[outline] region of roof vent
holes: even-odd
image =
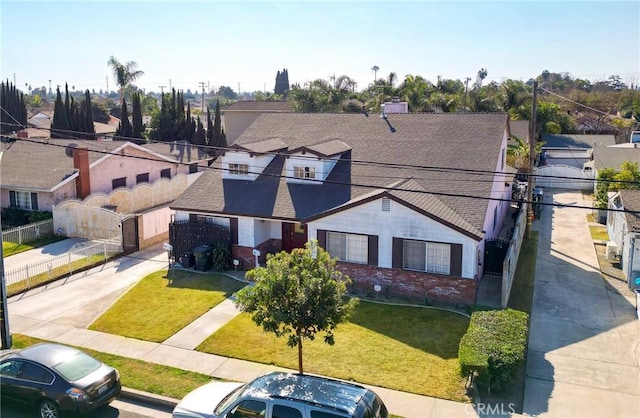
[[[384,212],[390,212],[390,199],[388,198],[382,198],[381,203],[381,210]]]
[[[392,103],[399,103],[399,98],[398,96],[394,96],[393,98],[392,96]]]

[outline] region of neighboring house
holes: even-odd
[[[549,134],[543,136],[544,143],[542,147],[543,158],[541,158],[540,165],[565,165],[581,169],[583,168],[583,164],[591,160],[591,154],[594,147],[607,147],[616,144],[614,135],[581,135],[571,134],[553,135]]]
[[[592,160],[584,164],[585,169],[592,169],[594,173],[594,179],[598,179],[598,172],[605,168],[610,168],[619,171],[623,162],[630,162],[638,164],[640,167],[640,144],[622,144],[608,147],[595,147],[592,151]]]
[[[521,140],[525,143],[529,143],[529,120],[511,120],[509,123],[510,127],[510,131],[511,135],[516,137]]]
[[[593,149],[597,147],[607,147],[615,144],[615,139],[613,135],[579,135],[568,134],[564,135],[544,135],[542,149],[539,165],[535,170],[536,177],[535,182],[538,187],[584,190],[593,190],[594,173],[591,166],[584,164],[592,160]]]
[[[50,138],[50,131],[53,118],[53,111],[39,111],[28,119],[27,124],[26,134],[18,135],[23,138]],[[95,138],[97,140],[111,140],[114,135],[115,135],[119,121],[119,119],[110,116],[110,122],[107,124],[98,122],[94,122]]]
[[[93,193],[108,193],[119,187],[131,188],[139,183],[145,182],[152,183],[161,177],[170,178],[180,173],[189,174],[207,166],[208,156],[190,145],[168,143],[143,146],[124,141],[66,140],[58,139],[49,139],[41,141],[18,139],[3,137],[2,148],[2,176],[0,180],[0,194],[3,207],[18,207],[29,210],[52,211],[52,206],[71,198],[84,198]]]
[[[506,166],[507,114],[392,114],[387,116],[356,114],[329,114],[271,113],[260,116],[211,167],[169,206],[176,211],[175,224],[215,223],[229,227],[232,239],[232,256],[248,268],[254,265],[254,249],[260,250],[259,261],[264,263],[266,254],[302,247],[313,238],[339,260],[338,268],[354,280],[356,290],[372,293],[376,284],[387,294],[403,295],[422,300],[440,300],[473,305],[479,280],[484,273],[484,241],[498,236],[510,204],[512,171]]]
[[[228,145],[232,144],[262,113],[289,113],[293,112],[293,108],[288,101],[268,101],[249,100],[245,101],[237,101],[220,110],[223,117],[223,125]]]
[[[610,198],[608,207],[613,210],[608,211],[607,216],[607,230],[610,240],[607,244],[608,258],[619,257],[621,268],[631,289],[640,289],[640,191],[623,189],[616,193]]]

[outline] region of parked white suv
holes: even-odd
[[[318,376],[273,372],[259,377],[244,385],[234,383],[212,382],[201,387],[188,394],[173,410],[173,418],[349,418],[388,418],[388,412],[382,400],[372,391],[359,385]]]

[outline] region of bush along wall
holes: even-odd
[[[524,360],[527,341],[528,317],[526,313],[511,309],[504,310],[479,311],[472,314],[468,330],[460,341],[458,357],[463,375],[468,376],[472,374],[474,382],[481,391],[497,393],[504,392],[516,376],[519,366]]]

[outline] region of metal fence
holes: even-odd
[[[524,202],[522,206],[520,213],[516,221],[512,239],[506,256],[503,263],[502,286],[501,307],[506,308],[508,304],[509,298],[522,245],[527,222],[527,217],[528,203]]]
[[[67,253],[25,265],[19,268],[5,272],[5,277],[7,289],[7,293],[11,295],[34,288],[38,286],[73,273],[79,269],[107,260],[123,252],[121,242],[106,240],[102,242],[91,241],[87,243],[77,244]]]
[[[46,220],[18,227],[5,230],[2,231],[2,239],[4,242],[8,242],[20,244],[27,243],[49,235],[53,235],[54,229],[53,219]]]

